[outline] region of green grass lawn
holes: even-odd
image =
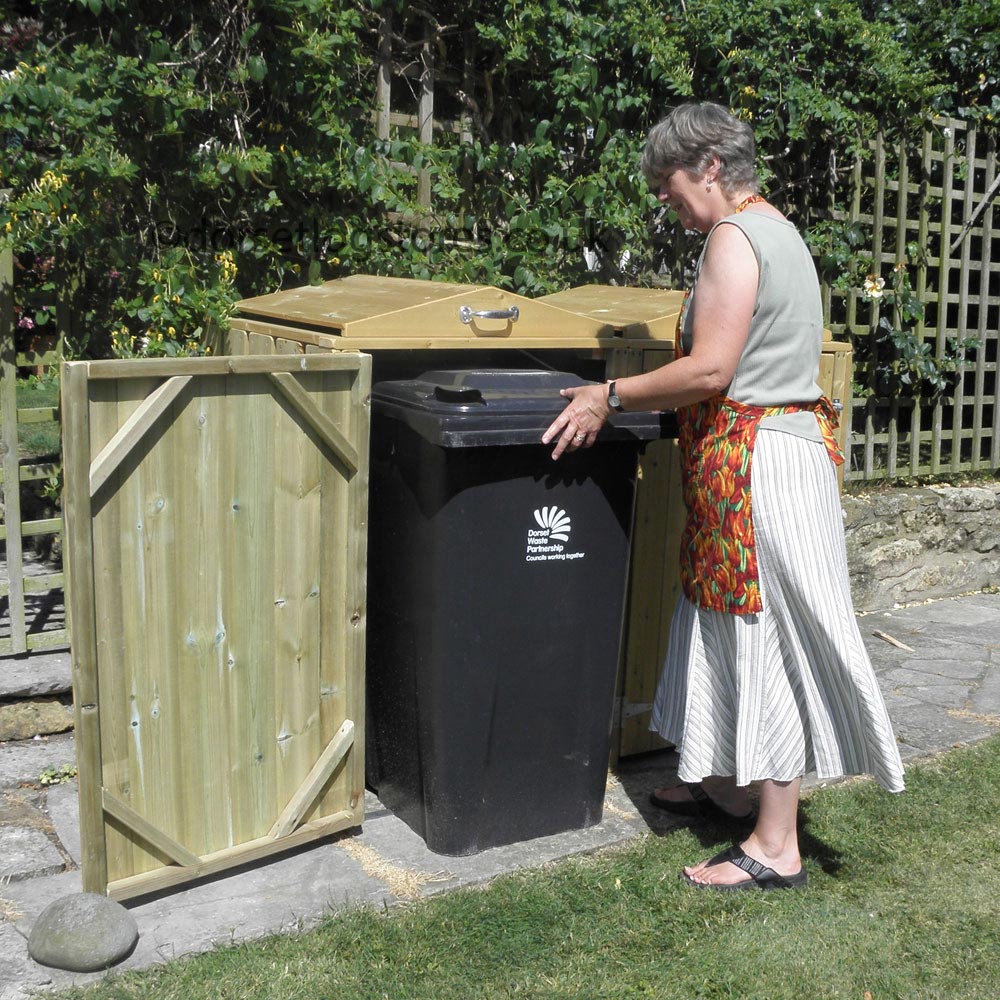
[[[500,878],[486,888],[462,890],[386,911],[359,908],[332,918],[315,931],[226,948],[144,972],[113,976],[92,988],[68,992],[69,997],[166,1000],[294,1000],[530,998],[534,1000],[649,997],[664,1000],[827,1000],[996,1000],[1000,995],[1000,877],[996,860],[1000,835],[1000,737],[909,769],[907,793],[893,797],[867,782],[852,782],[815,792],[802,805],[810,886],[802,891],[726,895],[688,889],[676,877],[681,866],[724,845],[721,829],[687,827],[614,850]]]
[[[61,446],[59,422],[54,421],[19,422],[18,429],[19,448],[22,460],[59,456]],[[17,386],[17,404],[19,408],[44,407],[59,406],[59,378],[44,376],[40,378],[25,379],[19,380]]]

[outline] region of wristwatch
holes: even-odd
[[[610,408],[618,412],[623,412],[624,408],[616,390],[616,381],[610,381],[608,385],[608,394],[607,401]]]

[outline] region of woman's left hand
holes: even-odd
[[[542,436],[542,443],[547,444],[556,439],[556,444],[551,456],[555,461],[567,450],[572,451],[593,445],[610,412],[607,402],[607,384],[574,387],[561,390],[560,394],[570,400],[562,412],[552,423]]]

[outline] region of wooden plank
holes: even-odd
[[[95,591],[89,483],[90,451],[89,410],[87,392],[87,362],[63,364],[61,372],[62,411],[65,416],[63,427],[63,457],[66,474],[64,493],[65,541],[68,607],[73,629],[71,653],[80,816],[82,885],[84,891],[104,894],[108,885],[102,795],[102,760]]]
[[[237,356],[249,355],[248,336],[245,330],[241,329],[236,322],[232,322],[227,337],[228,355]]]
[[[61,518],[49,518],[45,519],[20,522],[19,534],[22,538],[39,536],[58,533],[61,529],[62,523]],[[7,528],[5,524],[0,529],[0,539],[7,539]]]
[[[158,420],[169,408],[190,382],[191,375],[171,377],[148,396],[142,405],[135,410],[127,421],[93,461],[90,476],[91,497],[95,495],[120,463],[145,436]]]
[[[344,552],[344,560],[325,560],[320,567],[320,590],[337,596],[329,604],[330,615],[321,622],[321,657],[319,678],[321,730],[326,740],[332,739],[344,719],[352,719],[355,726],[354,742],[344,768],[336,775],[314,809],[304,814],[307,821],[345,805],[359,817],[363,814],[364,778],[364,685],[365,601],[367,570],[367,511],[357,503],[357,497],[367,492],[370,373],[370,359],[363,359],[364,364],[337,393],[328,393],[322,402],[328,419],[342,427],[363,458],[359,474],[347,480],[338,466],[328,462],[323,473],[320,539],[323,550]]]
[[[31,407],[29,408],[18,408],[16,412],[16,422],[21,425],[50,422],[58,421],[59,411],[58,407]]]
[[[306,347],[314,346],[329,351],[352,352],[375,350],[453,350],[457,347],[463,350],[495,350],[499,345],[506,349],[550,349],[611,350],[630,345],[629,340],[621,338],[614,332],[596,336],[563,324],[564,333],[552,334],[542,331],[529,336],[519,336],[516,331],[503,339],[502,346],[487,336],[465,340],[455,336],[428,336],[412,332],[425,324],[414,324],[404,335],[392,336],[381,333],[361,334],[355,331],[350,338],[323,334],[298,326],[242,318],[236,320],[242,329],[231,331],[231,351],[235,356],[249,353],[248,337],[252,334],[260,334],[273,338],[274,343],[257,352],[263,354],[274,354],[275,345],[283,339]],[[640,328],[635,339],[648,342],[648,337]]]
[[[906,252],[907,236],[907,212],[909,189],[909,166],[908,151],[905,139],[901,139],[895,149],[898,166],[899,180],[896,186],[896,213],[895,266],[909,266]],[[900,418],[899,397],[894,395],[890,400],[889,433],[887,464],[887,472],[890,477],[895,476],[899,455],[899,422]]]
[[[222,850],[201,858],[196,866],[181,868],[164,868],[157,871],[117,880],[109,886],[108,895],[119,901],[157,892],[197,879],[213,875],[232,867],[257,861],[331,835],[357,825],[352,811],[344,810],[303,826],[288,837],[277,842],[269,837],[263,837],[231,849]]]
[[[940,238],[941,242],[941,259],[938,269],[938,285],[936,337],[936,357],[943,357],[947,346],[948,322],[947,293],[950,286],[951,261],[948,249],[951,242],[951,219],[954,184],[954,131],[949,129],[945,134],[945,148],[944,152]],[[930,467],[933,474],[940,474],[943,470],[942,456],[944,401],[940,395],[934,401],[932,421],[931,457]]]
[[[275,350],[274,339],[265,335],[260,334],[253,332],[248,332],[248,349],[251,355],[259,355],[274,354]]]
[[[122,459],[93,505],[95,566],[98,607],[104,789],[141,815],[155,818],[156,824],[178,839],[186,839],[169,809],[178,763],[169,735],[172,729],[190,723],[181,701],[176,634],[171,613],[176,600],[169,585],[168,566],[173,545],[183,545],[183,521],[175,507],[176,495],[169,456],[172,410],[163,413],[161,431],[148,448],[135,448]],[[92,454],[99,455],[146,405],[146,400],[161,387],[168,370],[160,367],[155,378],[90,381]],[[108,880],[113,881],[123,874],[153,870],[162,865],[162,859],[150,846],[119,825],[109,823],[106,829]]]
[[[108,816],[116,820],[140,838],[146,841],[172,861],[183,866],[191,867],[198,866],[199,858],[178,842],[146,820],[126,804],[105,790],[103,794],[103,807]]]
[[[385,8],[379,21],[378,34],[378,70],[376,80],[376,95],[375,99],[376,115],[376,135],[379,139],[388,140],[390,136],[391,112],[392,46],[392,9]]]
[[[418,106],[419,130],[419,142],[428,146],[434,142],[434,75],[436,38],[430,20],[426,19],[424,23],[424,35],[420,52],[420,86]],[[431,205],[431,174],[429,168],[422,168],[418,174],[417,197],[418,204],[429,209]]]
[[[965,368],[965,348],[960,351],[961,358],[954,387],[950,466],[953,474],[959,472],[962,465],[961,437],[957,433],[962,426],[965,400],[964,374]],[[953,333],[957,341],[963,341],[968,337],[969,285],[971,266],[971,239],[962,240],[959,267],[959,297],[957,318]],[[974,209],[975,168],[969,163],[962,197],[963,219],[970,218]],[[966,134],[966,161],[975,161],[976,132],[975,128],[968,128]]]
[[[273,835],[273,819],[300,787],[330,738],[322,732],[319,701],[321,633],[320,610],[320,568],[324,555],[319,546],[323,470],[326,464],[321,442],[302,430],[296,418],[304,413],[326,420],[313,401],[322,398],[325,382],[312,377],[278,373],[270,377],[272,383],[285,380],[276,402],[263,397],[272,411],[277,460],[272,473],[276,544],[272,555],[274,597],[270,611],[275,652],[275,719],[278,724],[277,737],[275,803],[265,828]],[[277,401],[293,402],[289,412]]]
[[[629,340],[655,339],[673,342],[677,319],[683,303],[684,291],[597,285],[585,285],[544,296],[541,300],[572,313],[586,316],[593,320],[611,325],[615,334]]]
[[[326,445],[347,468],[350,476],[358,471],[358,456],[356,450],[340,431],[315,405],[292,374],[279,372],[269,376],[272,382]]]
[[[27,648],[27,637],[23,580],[23,559],[19,465],[19,445],[17,427],[16,378],[17,372],[13,315],[13,255],[11,249],[0,251],[0,419],[2,423],[0,443],[2,450],[4,517],[4,535],[6,542],[6,559],[10,584],[8,599],[8,614],[10,623],[12,652],[24,652]]]
[[[294,358],[290,357],[256,356],[210,358],[148,359],[90,362],[89,378],[91,382],[106,380],[123,380],[149,378],[160,380],[169,372],[171,376],[191,376],[268,374],[274,371],[351,370],[357,368],[356,351],[352,344],[352,352],[325,352],[310,359],[304,356]]]
[[[344,759],[354,742],[354,722],[348,718],[342,725],[276,821],[270,832],[270,836],[275,839],[285,837],[292,833],[299,824],[306,811],[312,806],[337,767]]]
[[[994,205],[991,200],[981,218],[982,243],[980,273],[980,305],[977,335],[982,345],[977,354],[976,394],[978,402],[975,418],[981,423],[985,421],[984,411],[986,406],[985,388],[987,364],[988,308],[982,300],[988,291],[992,273],[999,270],[992,262]],[[994,387],[992,407],[993,421],[989,432],[980,431],[991,435],[989,465],[992,470],[1000,467],[1000,407],[996,402],[1000,397],[1000,387],[997,383],[998,364],[994,363],[992,367],[994,374]],[[987,188],[991,187],[997,176],[996,142],[990,140],[988,147],[985,182]],[[973,445],[974,454],[979,455],[982,450],[982,442],[974,434]]]
[[[648,728],[652,703],[662,669],[673,609],[679,593],[679,538],[684,516],[679,484],[679,462],[675,440],[648,442],[640,457],[631,548],[632,552],[624,638],[619,722],[618,755],[626,756],[664,747],[665,742]],[[623,357],[615,366],[615,375],[625,366],[624,374],[653,370],[672,359],[672,351],[648,350]]]
[[[219,600],[236,581],[221,581],[219,575],[222,507],[228,507],[230,484],[220,476],[220,433],[230,378],[205,375],[172,409],[169,425],[159,446],[163,450],[161,470],[166,484],[157,490],[173,513],[163,528],[171,527],[179,543],[163,550],[162,585],[170,591],[170,600],[163,602],[164,626],[174,646],[170,678],[166,677],[164,658],[157,658],[160,687],[173,683],[177,715],[164,731],[162,754],[173,767],[167,793],[152,815],[195,853],[202,855],[234,844],[233,803],[237,796],[228,754],[225,707],[231,692],[222,648],[230,627]],[[251,438],[254,450],[263,446],[256,438]]]
[[[876,261],[880,263],[883,250],[885,185],[885,165],[886,161],[884,133],[880,129],[876,135],[875,158],[875,183],[873,213],[873,233],[872,252]],[[879,300],[875,300],[870,303],[869,322],[870,357],[873,368],[889,354],[886,348],[878,344],[877,332],[881,309]],[[864,458],[864,467],[866,475],[870,475],[874,467],[875,459],[873,441],[877,404],[875,398],[870,396],[866,416],[866,442]],[[873,270],[877,272],[881,269],[877,262]]]
[[[268,390],[267,406],[260,406],[259,392],[267,389],[266,381],[228,379],[219,463],[230,494],[220,529],[220,580],[241,581],[238,586],[221,587],[217,600],[227,632],[220,651],[223,657],[225,695],[221,705],[220,726],[226,737],[225,757],[236,794],[231,807],[234,842],[241,843],[258,839],[269,830],[281,804],[276,792],[280,723],[276,716],[276,674],[275,603],[281,596],[276,590],[275,551],[285,540],[277,536],[274,517],[275,409]],[[248,454],[240,444],[248,439],[261,442]]]

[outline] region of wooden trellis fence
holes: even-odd
[[[435,118],[435,79],[440,74],[435,65],[435,34],[428,20],[424,20],[421,35],[415,40],[396,36],[397,22],[388,9],[380,22],[375,121],[377,138],[388,140],[393,128],[415,130],[421,143],[432,144],[436,131],[456,133],[464,144],[472,141],[471,122],[466,114],[455,121]],[[431,172],[426,169],[417,170],[417,203],[431,210]],[[472,53],[466,49],[464,56],[464,76],[468,76]],[[403,164],[393,165],[408,172],[414,168]],[[393,90],[393,80],[406,84]],[[462,81],[463,88],[468,86],[467,79]],[[403,106],[405,111],[392,110]]]
[[[825,286],[827,312],[835,333],[853,335],[858,346],[854,386],[875,391],[855,394],[852,457],[848,478],[865,480],[1000,469],[1000,408],[997,404],[998,327],[1000,323],[1000,233],[993,232],[994,202],[997,191],[996,143],[960,121],[948,119],[928,124],[919,140],[889,145],[881,135],[872,145],[873,159],[867,164],[856,163],[841,208],[834,208],[833,219],[858,224],[871,236],[872,271],[890,283],[894,266],[907,265],[914,293],[925,304],[924,316],[914,324],[915,335],[941,357],[952,343],[978,339],[980,347],[959,353],[964,361],[949,390],[925,399],[887,393],[878,383],[878,369],[893,362],[891,346],[874,342],[881,311],[879,299],[866,301],[861,289],[865,274],[856,274],[848,292]],[[916,242],[921,255],[907,263],[906,246]]]
[[[0,541],[4,548],[4,578],[0,579],[0,656],[68,645],[69,641],[62,596],[63,573],[25,561],[25,539],[61,533],[62,523],[59,517],[23,520],[22,486],[59,475],[58,462],[20,462],[18,425],[59,419],[57,407],[19,408],[17,404],[17,368],[48,366],[57,363],[61,352],[59,347],[44,353],[17,352],[13,310],[13,254],[8,250],[0,253],[0,451],[2,455],[3,523],[0,527]]]

